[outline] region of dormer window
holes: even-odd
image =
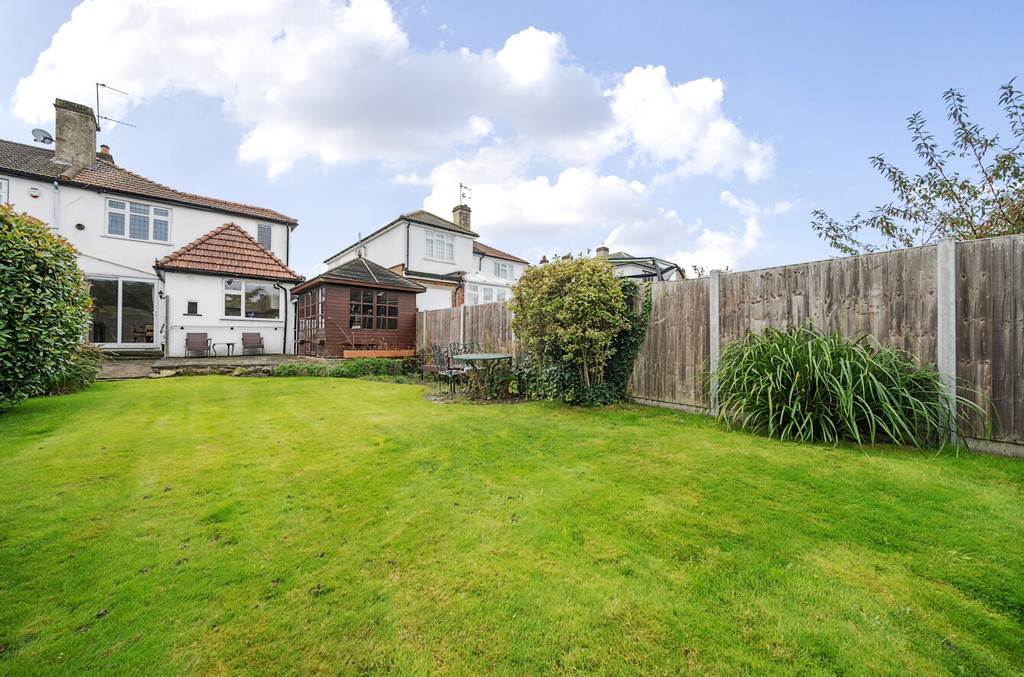
[[[107,199],[107,235],[147,241],[168,242],[171,214],[171,209],[121,200]]]
[[[454,235],[432,231],[426,231],[425,248],[424,258],[444,262],[453,263],[455,259],[454,252]]]

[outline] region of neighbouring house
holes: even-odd
[[[476,242],[478,235],[470,229],[471,209],[464,204],[453,208],[453,219],[449,221],[423,210],[405,214],[325,260],[330,268],[362,257],[378,263],[405,278],[423,286],[425,290],[417,299],[417,308],[423,310],[456,307],[470,302],[471,293],[476,293],[476,303],[498,300],[498,295],[507,296],[508,287],[518,280],[527,262]],[[468,292],[469,285],[475,286],[475,292]]]
[[[601,246],[596,249],[596,257],[605,258],[615,269],[618,276],[633,278],[644,282],[680,279],[685,278],[685,274],[677,264],[657,257],[636,257],[622,251],[610,254],[607,247]]]
[[[118,352],[160,351],[169,357],[185,354],[185,332],[206,333],[212,342],[240,344],[242,332],[260,332],[268,353],[292,352],[293,321],[287,290],[303,279],[287,267],[291,234],[299,222],[272,210],[176,191],[116,165],[107,145],[96,151],[98,125],[91,107],[56,99],[56,141],[53,149],[0,140],[0,200],[45,222],[79,251],[78,262],[87,279],[94,302],[90,339],[106,349]]]
[[[426,291],[424,286],[362,257],[358,257],[339,265],[295,287],[292,292],[297,308],[297,345],[299,354],[333,358],[351,357],[363,354],[392,357],[414,354],[416,335],[416,296]]]
[[[508,300],[510,294],[509,287],[518,280],[528,265],[527,261],[478,242],[474,242],[473,251],[476,267],[465,275],[464,301],[467,306]]]

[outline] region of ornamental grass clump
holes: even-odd
[[[784,440],[835,442],[849,439],[859,444],[889,442],[917,447],[934,444],[958,431],[949,411],[938,372],[933,365],[917,366],[910,354],[897,348],[877,345],[868,334],[861,333],[846,339],[838,333],[826,334],[812,327],[769,328],[728,345],[722,353],[716,373],[721,420],[764,431],[769,435]],[[984,411],[973,402],[957,397],[960,410],[973,409],[984,415]]]

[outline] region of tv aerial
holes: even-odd
[[[39,128],[32,129],[32,134],[34,141],[38,143],[49,144],[54,142],[53,136],[46,130]]]
[[[106,85],[102,83],[96,83],[96,109],[97,131],[101,131],[100,126],[98,121],[102,119],[118,124],[125,125],[129,127],[135,128],[135,125],[100,115],[100,102],[99,91],[101,87],[121,94],[125,96],[130,96],[130,94]]]
[[[460,182],[460,205],[464,205],[466,200],[471,199],[468,194],[471,188],[465,185]]]

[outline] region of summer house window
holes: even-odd
[[[259,319],[280,319],[280,293],[271,283],[243,281],[237,280],[226,280],[224,286],[224,316],[229,317],[239,317]]]
[[[398,292],[391,291],[357,288],[352,287],[350,291],[350,312],[349,329],[398,330]]]
[[[428,259],[446,262],[454,262],[454,235],[430,231],[426,231],[425,250],[424,256]]]
[[[272,246],[272,229],[270,225],[258,224],[257,229],[257,239],[258,243],[268,250],[271,250]]]
[[[165,242],[169,241],[169,232],[171,216],[170,209],[121,200],[107,199],[107,234],[122,237],[139,240]]]

